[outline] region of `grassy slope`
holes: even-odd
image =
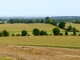
[[[50,46],[63,47],[70,47],[74,48],[75,47],[80,48],[80,37],[78,36],[31,36],[27,37],[1,37],[0,39],[0,43],[1,45],[6,44],[10,44],[8,45],[12,44],[25,45],[31,45],[44,46]]]
[[[20,32],[24,29],[30,32],[35,28],[39,28],[40,30],[44,30],[49,32],[53,31],[51,30],[56,26],[53,26],[49,24],[45,24],[37,23],[39,24],[35,23],[37,24],[0,24],[0,31],[4,30],[4,29],[9,31],[12,32]]]
[[[74,27],[79,30],[80,30],[80,24],[78,24],[69,23],[67,24],[66,25],[66,29],[70,24],[73,28]]]

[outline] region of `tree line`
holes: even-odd
[[[19,33],[15,35],[16,34],[11,34],[10,36],[10,33],[8,31],[4,30],[1,32],[0,33],[0,37],[15,36],[30,36],[30,34],[28,34],[28,31],[24,30],[21,31],[21,34],[19,34]],[[49,35],[46,31],[42,30],[37,29],[39,28],[35,28],[32,30],[32,34],[35,36],[48,36]],[[67,29],[64,34],[59,31],[61,30],[57,27],[55,27],[52,31],[53,34],[50,34],[50,36],[54,35],[55,36],[64,36],[62,35],[68,36],[69,35]],[[73,28],[73,34],[70,36],[76,36],[76,30],[77,29]],[[80,37],[80,34],[79,35]]]

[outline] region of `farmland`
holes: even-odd
[[[32,60],[53,60],[53,59],[57,60],[61,59],[62,60],[66,59],[64,60],[79,60],[80,58],[80,37],[78,36],[49,36],[51,35],[47,36],[35,36],[32,35],[28,36],[17,36],[11,37],[13,36],[5,37],[0,37],[0,53],[1,57],[0,55],[1,60],[3,59],[12,60],[27,60],[25,59]],[[52,32],[52,30],[55,26],[49,24],[39,23],[34,24],[36,23],[32,24],[0,24],[0,31],[6,30],[10,33],[19,33],[23,30],[27,30],[29,33],[30,34],[31,34],[33,29],[35,28],[39,28],[40,30],[44,30],[51,34]],[[74,27],[79,28],[79,24],[75,25],[76,24],[72,24],[72,26],[76,26]],[[61,32],[65,33],[64,32],[64,30],[59,28]],[[72,34],[72,32],[69,32],[69,34]],[[67,26],[69,25],[68,23]],[[9,57],[11,58],[6,58]]]
[[[77,24],[70,23],[66,24],[66,27],[70,25],[73,27],[76,27],[76,29],[80,30],[80,24]]]
[[[32,24],[0,24],[0,31],[4,30],[4,29],[9,31],[10,32],[20,32],[25,29],[26,30],[30,32],[35,28],[39,28],[40,30],[44,30],[48,32],[51,32],[52,30],[55,26],[48,24],[43,24],[39,23],[41,24],[37,23],[39,24],[35,23],[37,24],[34,23]]]
[[[71,36],[66,37],[68,36],[36,36],[38,37],[34,36],[30,36],[28,37],[1,37],[0,40],[0,44],[2,45],[6,45],[4,44],[9,45],[17,45],[28,46],[26,45],[33,46],[51,46],[55,47],[53,46],[58,47],[58,46],[61,47],[66,47],[64,48],[69,47],[76,48],[80,48],[80,37],[78,36],[73,36],[75,37]]]

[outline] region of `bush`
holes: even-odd
[[[42,30],[41,29],[40,34],[41,36],[46,35],[47,35],[47,32]]]
[[[73,34],[72,34],[69,36],[78,36]]]
[[[65,30],[65,35],[68,36],[68,32],[66,31]]]
[[[67,31],[72,31],[73,29],[73,28],[70,24],[67,29]]]
[[[66,21],[62,21],[59,23],[59,27],[63,29],[64,29],[66,23],[64,22]]]
[[[16,36],[22,36],[20,34],[16,34]]]
[[[38,36],[40,35],[40,30],[38,28],[34,28],[36,29],[33,29],[33,35]]]
[[[22,32],[21,36],[25,36],[29,33],[25,30],[22,30]]]
[[[77,36],[76,35],[76,32],[74,31],[73,30],[73,35]]]
[[[52,30],[54,35],[56,36],[60,34],[60,30],[57,28],[55,28]]]
[[[27,36],[30,36],[30,34],[27,34]]]
[[[80,34],[77,35],[80,36]]]
[[[63,33],[58,34],[61,36],[63,36]]]
[[[5,29],[2,33],[3,33],[3,36],[9,36],[9,31],[8,33]]]
[[[11,36],[15,36],[15,34],[11,34]]]
[[[52,34],[49,35],[52,36]]]
[[[0,37],[4,36],[3,35],[0,31]]]

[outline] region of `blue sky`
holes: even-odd
[[[23,16],[27,17],[34,16],[80,16],[80,0],[0,0],[0,16],[10,17],[11,16]]]

